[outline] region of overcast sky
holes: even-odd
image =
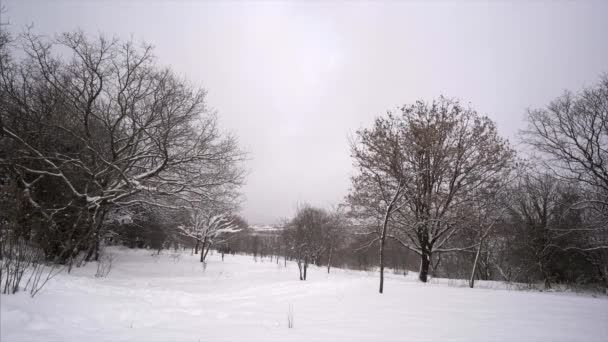
[[[359,128],[370,125],[374,117],[403,104],[444,95],[459,99],[495,120],[502,134],[512,139],[522,127],[526,108],[543,106],[566,89],[577,89],[596,82],[600,74],[608,71],[608,1],[507,1],[487,3],[479,1],[291,2],[131,1],[42,1],[2,0],[7,12],[2,19],[16,32],[33,23],[35,33],[48,35],[78,29],[91,34],[102,34],[151,42],[160,61],[208,90],[208,104],[218,111],[222,127],[236,134],[243,148],[250,152],[249,175],[244,190],[243,216],[251,223],[270,223],[292,215],[297,203],[330,206],[339,203],[347,192],[352,169],[347,138]]]

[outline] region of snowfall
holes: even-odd
[[[326,268],[311,267],[307,281],[298,280],[297,266],[292,263],[283,264],[241,255],[226,255],[223,262],[218,254],[211,255],[204,267],[192,253],[164,252],[157,256],[152,251],[109,248],[105,258],[112,258],[111,272],[105,277],[96,279],[97,265],[93,263],[56,276],[33,299],[26,292],[0,296],[0,342],[51,341],[91,342],[98,341],[373,341],[608,341],[608,297],[564,292],[545,292],[518,290],[497,282],[480,282],[478,288],[469,289],[464,281],[434,279],[425,285],[416,281],[413,272],[407,275],[390,273],[385,284],[385,294],[378,294],[378,273],[333,269],[328,275]],[[293,327],[288,327],[288,316],[292,317]]]

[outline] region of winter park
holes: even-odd
[[[0,342],[202,341],[608,341],[608,3],[601,1],[554,2],[550,1],[318,1],[33,1],[1,0],[0,5]]]

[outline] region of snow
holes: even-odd
[[[269,225],[257,224],[253,224],[248,227],[251,231],[258,232],[266,232],[271,233],[279,231],[283,229],[283,227],[279,225]]]
[[[377,293],[378,278],[376,273],[332,269],[330,276],[324,268],[310,267],[308,281],[298,281],[297,265],[288,263],[286,268],[267,259],[255,262],[251,256],[226,255],[223,263],[219,254],[211,255],[205,268],[198,260],[198,256],[187,253],[165,252],[159,256],[152,256],[152,251],[111,248],[112,270],[106,278],[94,278],[97,266],[92,263],[69,274],[59,274],[33,300],[25,293],[1,296],[0,342],[53,341],[93,342],[98,341],[408,341],[608,341],[608,298],[570,293],[548,293],[460,287],[461,282],[444,280],[423,284],[414,280],[415,275],[388,275],[383,296]],[[289,306],[293,306],[294,328],[287,328]],[[501,288],[500,283],[482,282],[481,286]]]

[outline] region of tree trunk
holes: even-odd
[[[436,275],[436,273],[441,262],[441,254],[438,254],[437,260],[435,264],[432,263],[432,257],[431,260],[431,273],[432,277],[435,277]]]
[[[198,254],[200,243],[200,241],[197,237],[195,247],[194,254]]]
[[[482,240],[480,240],[479,245],[477,249],[473,265],[470,278],[469,283],[470,288],[474,288],[474,286],[475,276],[482,246]]]
[[[395,203],[399,197],[402,189],[400,184],[391,201],[387,206],[383,223],[381,236],[380,237],[380,276],[379,293],[383,294],[384,276],[384,250],[387,232],[388,226],[388,221],[392,212]]]
[[[200,262],[204,262],[206,257],[206,255],[208,251],[208,249],[206,249],[207,241],[208,243],[208,239],[206,236],[202,242],[202,244],[200,252]]]
[[[380,272],[379,293],[381,294],[383,293],[384,277],[384,264],[385,262],[384,257],[386,237],[388,227],[388,223],[389,217],[394,203],[394,199],[386,210],[385,217],[383,222],[382,231],[380,239],[379,260],[380,258]]]
[[[206,259],[206,257],[209,251],[212,246],[212,244],[208,242],[207,241],[207,246],[204,253],[203,260],[204,262]],[[201,252],[202,254],[202,251]]]
[[[605,294],[608,295],[608,266],[606,265],[603,266],[603,269],[598,263],[595,265],[599,274],[601,279],[603,280],[605,288]]]
[[[298,258],[297,263],[299,270],[299,279],[301,280],[305,280],[303,279],[302,268],[302,264],[300,258],[299,260]]]
[[[96,231],[93,235],[93,241],[90,246],[86,256],[84,260],[88,262],[89,261],[94,260],[94,261],[98,260],[99,256],[99,231]]]
[[[547,272],[544,263],[541,261],[538,262],[538,263],[540,271],[543,275],[544,279],[544,289],[546,290],[550,290],[551,288],[551,281],[549,272]]]
[[[307,272],[308,262],[309,261],[305,260],[303,270],[304,270],[303,275],[303,280],[306,280],[307,276]]]
[[[430,263],[431,255],[428,251],[424,250],[422,252],[421,258],[421,262],[419,276],[419,280],[422,282],[427,282],[428,274]]]
[[[93,231],[93,237],[94,241],[85,259],[87,261],[91,261],[91,259],[95,261],[99,261],[100,243],[103,234],[102,233],[102,224],[106,214],[106,209],[101,209],[103,210],[99,213],[99,217],[96,218],[96,223],[94,227],[92,227]]]
[[[384,277],[384,254],[385,240],[385,236],[383,232],[380,244],[380,249],[379,253],[380,261],[380,276],[379,289],[379,293],[382,294],[383,293]],[[384,232],[384,228],[383,231]]]
[[[327,269],[327,273],[330,274],[331,262],[331,260],[333,248],[331,248],[329,249],[328,262]]]

